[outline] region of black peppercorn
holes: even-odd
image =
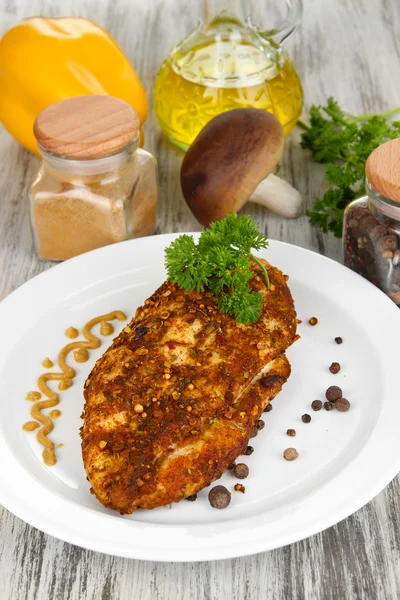
[[[342,344],[343,340],[341,337],[335,337],[335,342],[338,344]]]
[[[245,463],[240,463],[235,466],[233,473],[238,479],[245,479],[249,474],[249,468]]]
[[[246,450],[245,450],[244,454],[249,456],[250,455],[254,452],[254,448],[251,446],[247,446]]]
[[[308,414],[303,414],[302,417],[302,421],[305,423],[310,423],[311,421],[311,416]]]
[[[218,485],[210,490],[208,497],[210,504],[213,508],[222,509],[226,508],[230,504],[231,498],[231,494],[223,485]]]
[[[311,404],[311,408],[315,411],[320,411],[322,407],[322,401],[318,400],[314,400]]]
[[[324,404],[324,406],[325,410],[329,411],[333,409],[334,405],[329,401],[325,401]]]
[[[139,339],[145,335],[149,329],[148,327],[144,326],[139,326],[141,327],[137,327],[135,331],[135,340]]]
[[[336,386],[330,386],[326,391],[325,395],[327,400],[334,402],[338,399],[342,397],[342,391],[340,387]]]
[[[339,398],[335,403],[335,408],[340,412],[346,412],[349,410],[350,406],[350,402],[345,398]]]
[[[280,376],[276,374],[273,374],[262,377],[259,381],[260,385],[265,388],[270,388],[280,377]]]

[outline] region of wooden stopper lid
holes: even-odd
[[[50,105],[39,114],[34,124],[34,134],[40,146],[45,150],[70,159],[91,159],[100,158],[116,152],[138,136],[140,125],[140,120],[134,109],[127,103],[121,100],[110,96],[94,95],[87,95],[65,99]]]
[[[368,158],[366,164],[366,175],[369,182],[374,189],[387,198],[400,203],[400,138],[384,143],[373,151]]]

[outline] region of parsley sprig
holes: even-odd
[[[233,214],[211,224],[208,229],[203,230],[196,245],[192,236],[185,234],[178,237],[165,251],[165,262],[168,275],[172,282],[187,291],[203,291],[207,289],[217,296],[220,310],[234,316],[240,323],[254,323],[259,317],[262,309],[263,299],[261,294],[252,290],[248,282],[255,276],[251,268],[253,262],[257,263],[262,270],[268,289],[270,285],[268,274],[263,264],[252,254],[251,250],[259,250],[268,246],[267,238],[258,231],[256,224],[250,217]]]
[[[386,141],[400,136],[400,121],[389,123],[385,118],[400,111],[400,107],[381,113],[356,116],[345,113],[333,98],[329,98],[325,107],[313,105],[310,110],[310,126],[299,120],[298,124],[306,131],[302,135],[302,147],[311,150],[314,161],[326,164],[325,178],[332,186],[322,197],[315,200],[312,210],[305,211],[312,225],[319,226],[325,233],[329,231],[338,237],[342,236],[343,217],[344,209],[350,201],[361,196],[365,193],[364,173],[365,163],[370,153],[377,147]]]

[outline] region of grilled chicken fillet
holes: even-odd
[[[148,509],[174,502],[195,493],[221,476],[231,462],[243,452],[263,410],[280,389],[290,374],[290,366],[283,352],[294,342],[296,334],[296,315],[292,298],[284,274],[264,261],[272,285],[268,291],[259,266],[254,266],[255,277],[251,281],[252,287],[264,296],[262,315],[256,324],[243,325],[217,308],[215,297],[209,293],[184,292],[168,280],[137,311],[135,316],[96,364],[85,384],[85,403],[82,432],[82,452],[84,464],[93,492],[101,503],[124,514],[140,508]]]

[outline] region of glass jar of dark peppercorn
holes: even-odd
[[[380,146],[371,153],[366,164],[366,183],[367,195],[350,203],[345,211],[343,240],[344,244],[344,264],[366,278],[373,283],[389,296],[396,304],[400,306],[400,139],[395,139]]]

